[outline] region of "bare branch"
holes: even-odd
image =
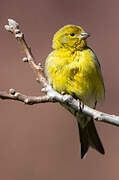
[[[15,91],[14,89],[10,89],[9,92],[9,93],[2,91],[0,93],[0,99],[4,99],[3,100],[7,99],[20,101],[26,104],[31,105],[41,103],[53,102],[57,102],[69,105],[72,108],[77,112],[81,113],[83,113],[90,116],[94,119],[100,122],[103,122],[117,126],[119,126],[119,116],[111,115],[95,110],[85,105],[84,106],[81,110],[81,112],[80,112],[79,103],[77,100],[72,97],[68,95],[62,95],[57,92],[50,86],[48,86],[47,93],[48,91],[47,95],[43,96],[27,96]]]
[[[42,67],[40,63],[37,65],[35,64],[35,60],[32,54],[31,49],[27,44],[25,40],[24,35],[21,31],[19,27],[19,24],[15,21],[12,19],[8,19],[8,25],[5,25],[5,29],[10,32],[14,34],[15,37],[21,46],[21,47],[23,50],[26,56],[27,57],[23,59],[24,62],[28,61],[28,62],[30,66],[33,70],[36,76],[37,81],[41,82],[45,88],[48,84],[48,83],[44,75],[44,72]]]
[[[30,66],[33,70],[34,71],[36,76],[36,80],[41,83],[42,83],[43,87],[42,92],[46,93],[46,95],[44,96],[27,96],[15,91],[14,89],[10,89],[9,92],[9,93],[2,91],[0,93],[0,99],[6,100],[5,99],[20,101],[26,104],[33,105],[33,104],[49,102],[58,102],[65,105],[65,104],[72,108],[75,112],[83,113],[90,116],[94,119],[100,122],[103,122],[117,126],[119,126],[119,116],[111,115],[95,110],[85,105],[84,106],[81,110],[79,104],[79,101],[78,101],[69,95],[62,95],[55,91],[48,83],[45,77],[43,69],[40,63],[37,65],[36,66],[35,61],[30,48],[28,46],[24,38],[24,36],[22,32],[21,32],[19,28],[19,24],[14,21],[15,20],[9,19],[8,21],[8,25],[5,25],[5,29],[13,34],[21,46],[26,56],[23,60],[24,62],[28,62]],[[70,110],[69,111],[72,113]]]
[[[10,93],[8,93],[4,91],[0,91],[0,99],[7,100],[13,100],[20,101],[26,104],[31,105],[39,103],[42,103],[49,102],[49,97],[47,95],[43,96],[29,96],[22,94],[21,93],[14,90],[15,89],[10,89],[9,92]],[[14,93],[11,92],[14,91]]]

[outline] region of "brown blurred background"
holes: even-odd
[[[74,117],[68,112],[57,104],[42,104],[31,106],[24,105],[23,103],[10,101],[0,101],[0,180],[72,180],[86,179],[91,180],[95,179],[98,180],[112,179],[117,180],[119,179],[119,140],[119,128],[106,124],[100,123],[96,123],[98,131],[105,147],[106,154],[103,156],[91,149],[89,151],[86,159],[82,160],[80,158],[80,148],[77,125]],[[14,88],[28,95],[40,95],[40,86],[35,80],[34,75],[28,65],[22,62],[21,60],[24,55],[16,41],[12,35],[5,31],[4,26],[7,22],[7,18],[12,18],[19,22],[27,40],[32,49],[32,51],[38,62],[40,61],[44,64],[46,58],[51,49],[51,43],[53,35],[59,28],[66,24],[71,24],[82,25],[84,29],[92,34],[88,41],[90,46],[96,52],[101,64],[105,82],[106,92],[106,99],[104,105],[98,105],[97,109],[110,113],[119,114],[119,46],[119,0],[71,0],[36,0],[22,1],[14,0],[10,1],[2,0],[0,2],[0,90],[7,90],[10,88]]]

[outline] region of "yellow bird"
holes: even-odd
[[[74,25],[67,25],[62,27],[59,31],[55,33],[53,40],[53,45],[52,43],[53,50],[48,56],[46,60],[45,70],[47,78],[49,83],[57,92],[70,95],[77,99],[81,100],[85,104],[92,108],[95,108],[97,102],[100,102],[104,100],[105,92],[103,78],[99,62],[95,54],[92,49],[87,46],[86,40],[90,35],[84,31],[82,27]],[[81,113],[78,114],[76,114],[79,129],[81,148],[81,159],[86,154],[90,146],[98,151],[104,155],[104,149],[102,144],[100,140],[92,118]],[[65,108],[72,110],[68,106]]]

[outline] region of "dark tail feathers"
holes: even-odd
[[[90,120],[85,127],[81,127],[81,124],[79,122],[83,119],[80,119],[78,123],[80,137],[81,149],[81,158],[83,158],[86,153],[87,153],[88,149],[90,146],[95,149],[102,154],[106,153],[104,151],[104,150],[103,146],[98,135],[93,119]],[[86,116],[85,118],[87,118]]]

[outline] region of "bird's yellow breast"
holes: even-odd
[[[82,103],[84,103],[92,107],[94,107],[96,101],[98,101],[103,100],[104,96],[104,85],[102,76],[99,63],[95,55],[92,51],[91,49],[87,48],[81,51],[77,51],[71,52],[73,51],[65,49],[62,48],[52,51],[51,53],[46,60],[46,74],[49,82],[53,87],[56,91],[66,93],[74,96],[78,98],[84,102]]]

